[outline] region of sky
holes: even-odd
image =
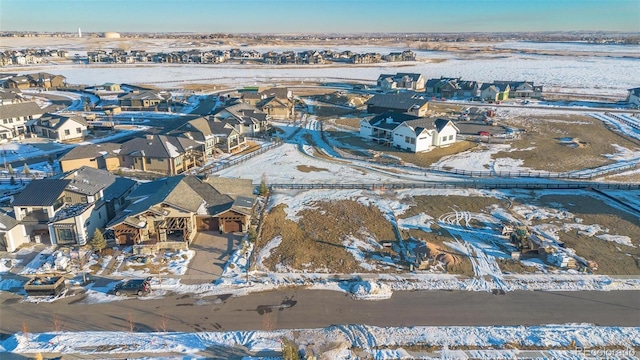
[[[420,32],[515,32],[538,31],[609,31],[640,32],[640,0],[514,0],[502,1],[490,0],[241,0],[0,0],[0,31],[76,32],[79,27],[84,32],[164,32],[243,33],[365,33]]]

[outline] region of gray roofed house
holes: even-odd
[[[0,106],[5,105],[19,103],[24,101],[24,98],[22,96],[22,92],[18,89],[0,89]]]
[[[640,87],[629,89],[628,88],[628,92],[627,101],[630,106],[638,108],[640,108]]]
[[[46,113],[36,120],[30,120],[27,124],[31,132],[40,135],[38,136],[64,141],[82,140],[87,132],[87,122],[83,117],[76,115],[63,115]]]
[[[14,196],[12,206],[44,206],[54,206],[61,198],[67,186],[72,181],[65,179],[46,179],[37,179],[30,182],[21,192]]]
[[[423,91],[425,88],[425,81],[424,77],[420,74],[414,73],[398,73],[394,75],[388,74],[383,74],[378,77],[377,84],[380,87],[388,89],[395,89],[395,88],[412,90],[417,91]]]
[[[34,102],[28,101],[30,102],[21,102],[5,104],[0,106],[0,138],[9,140],[22,137],[26,133],[27,127],[27,122],[40,117],[45,112]]]
[[[379,114],[389,112],[409,113],[418,116],[424,116],[428,110],[428,101],[427,97],[421,94],[406,92],[408,93],[388,94],[379,94],[375,95],[366,102],[368,113]]]
[[[227,122],[219,121],[211,117],[206,118],[198,118],[191,120],[168,133],[168,135],[179,136],[185,137],[198,142],[204,145],[204,155],[207,157],[214,157],[217,148],[225,152],[231,152],[236,148],[246,143],[245,138],[241,136],[231,123]]]
[[[218,110],[211,116],[217,121],[230,123],[237,130],[240,135],[247,135],[254,136],[263,132],[269,128],[269,116],[265,113],[250,104],[240,102],[223,108]]]

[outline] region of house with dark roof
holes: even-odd
[[[114,231],[117,243],[123,245],[136,245],[140,250],[151,247],[151,250],[166,248],[186,247],[195,237],[199,231],[210,231],[231,232],[248,230],[255,202],[255,196],[235,196],[218,191],[208,182],[193,176],[177,175],[142,184],[128,196],[128,200],[130,204],[112,221],[106,227]]]
[[[76,146],[59,159],[60,166],[63,172],[74,170],[79,168],[85,166],[97,169],[103,169],[109,171],[116,171],[120,166],[119,154],[121,145],[114,143],[101,143],[99,144],[94,144],[80,145]]]
[[[24,226],[20,221],[16,220],[12,213],[7,212],[3,210],[0,210],[0,251],[14,252],[21,245],[29,242],[30,238],[27,234]]]
[[[24,75],[17,75],[5,80],[4,82],[4,86],[10,89],[28,89],[32,86],[31,83],[31,79],[28,77]]]
[[[264,133],[270,129],[270,117],[265,113],[255,107],[245,103],[240,102],[227,106],[216,111],[211,117],[216,121],[227,123],[231,125],[243,136],[256,136]]]
[[[168,135],[185,137],[202,144],[205,158],[214,158],[216,153],[231,153],[243,149],[246,145],[246,138],[239,133],[231,123],[219,121],[212,117],[201,117],[189,121],[168,133]]]
[[[360,137],[378,143],[378,144],[414,152],[422,152],[431,150],[436,147],[446,146],[456,142],[459,130],[452,121],[445,119],[429,119],[408,114],[390,112],[385,114],[377,115],[370,119],[363,119],[360,123]]]
[[[398,73],[394,75],[388,74],[381,74],[377,80],[377,86],[386,89],[404,89],[418,91],[423,91],[425,88],[425,81],[424,77],[420,74],[414,73]]]
[[[406,92],[405,93],[389,94],[376,94],[366,102],[367,108],[367,112],[373,114],[380,114],[388,112],[408,113],[419,117],[426,115],[428,108],[428,99],[423,94]]]
[[[36,242],[50,242],[55,245],[84,245],[91,237],[95,229],[103,227],[125,204],[125,197],[134,190],[137,183],[129,179],[118,177],[104,170],[83,167],[76,170],[58,175],[54,177],[33,181],[18,194],[14,198],[12,203],[14,216],[25,226],[26,233],[32,236]]]
[[[83,139],[87,133],[87,122],[83,117],[76,115],[65,115],[46,113],[39,118],[26,122],[30,132],[39,135],[37,136],[63,141],[78,141]]]
[[[25,101],[22,95],[22,92],[18,89],[4,89],[0,88],[0,106],[5,105],[20,103]],[[0,80],[0,82],[4,82],[6,80]]]
[[[38,72],[40,73],[35,73],[26,75],[29,79],[32,87],[38,87],[47,89],[52,88],[62,87],[66,86],[66,77],[59,75],[52,74],[43,72]]]
[[[203,144],[189,138],[163,135],[148,135],[143,138],[134,138],[122,144],[119,152],[120,164],[123,167],[144,171],[155,172],[168,175],[176,175],[198,166],[202,166],[204,162]]]
[[[27,131],[27,122],[41,117],[44,112],[35,102],[30,101],[28,102],[18,102],[6,104],[0,106],[0,139],[5,139],[10,140],[23,138]]]
[[[439,78],[428,79],[425,83],[425,92],[430,95],[441,96],[441,88],[446,84],[452,82],[456,83],[462,80],[460,78],[454,78],[443,77]]]
[[[628,105],[638,108],[640,108],[640,87],[629,89],[628,90],[627,102],[630,104]]]

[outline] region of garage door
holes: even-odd
[[[199,217],[196,219],[197,231],[218,231],[219,229],[219,223],[218,218],[206,217]]]
[[[242,230],[242,223],[241,221],[237,221],[227,220],[224,225],[224,231],[228,233],[235,232],[241,232]]]

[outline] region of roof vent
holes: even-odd
[[[154,139],[154,135],[152,134],[148,134],[144,137],[148,140],[152,140]]]

